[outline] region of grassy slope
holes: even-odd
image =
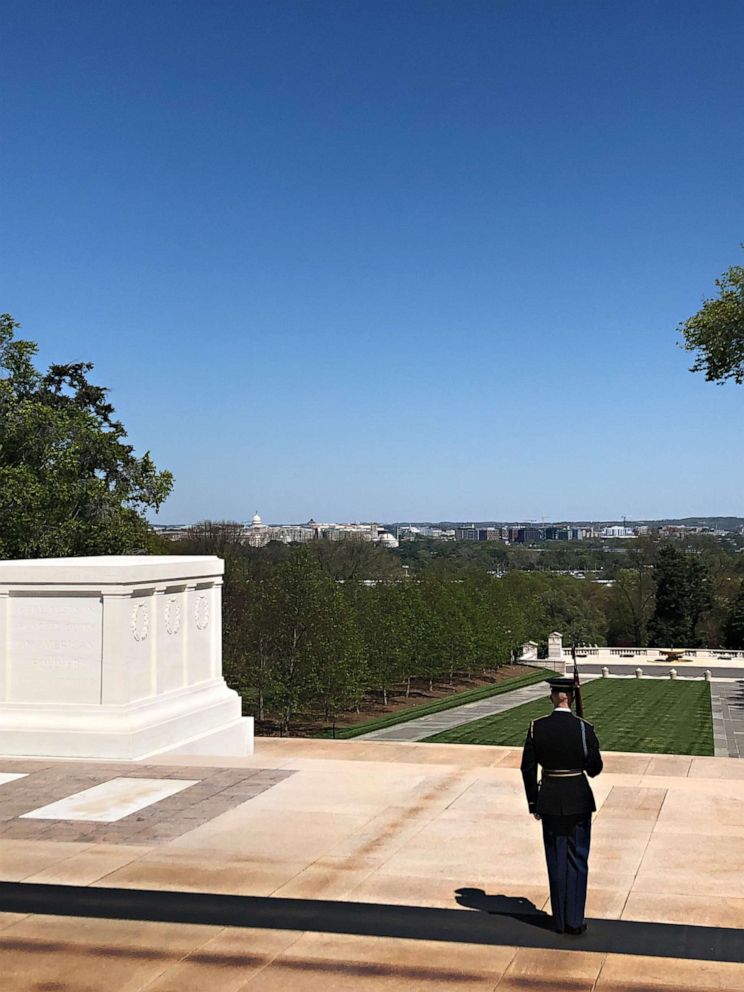
[[[603,750],[709,755],[714,754],[710,689],[707,682],[626,679],[620,680],[599,679],[586,685],[583,691],[585,716],[594,726]],[[525,704],[501,714],[468,723],[428,738],[428,742],[522,746],[531,720],[550,712],[550,700]]]
[[[555,675],[553,671],[535,668],[527,670],[524,675],[508,679],[491,686],[485,686],[452,695],[402,711],[388,714],[373,720],[337,731],[336,739],[349,739],[366,733],[400,724],[420,717],[507,692],[541,681]],[[326,730],[314,736],[327,738],[332,736],[332,732]]]

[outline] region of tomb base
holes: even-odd
[[[67,704],[63,706],[16,703],[0,705],[0,755],[136,760],[170,753],[190,755],[247,755],[253,752],[253,718],[241,717],[241,698],[220,679],[211,684],[174,691],[166,696],[120,705]]]

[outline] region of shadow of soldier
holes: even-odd
[[[455,901],[463,907],[494,915],[508,917],[544,930],[552,930],[553,926],[552,916],[541,909],[537,908],[533,902],[524,897],[502,895],[489,895],[482,889],[465,887],[455,890]]]
[[[81,885],[0,881],[0,913],[20,913],[26,916],[97,919],[214,926],[435,941],[469,945],[522,947],[569,951],[621,954],[744,965],[744,928],[598,918],[589,919],[590,929],[579,942],[552,931],[551,917],[524,897],[486,894],[482,889],[461,888],[454,891],[459,908],[449,908],[201,892],[115,888]],[[70,937],[63,940],[27,938],[4,936],[2,946],[6,954],[69,952]],[[136,946],[121,952],[135,958],[159,953]],[[100,945],[95,942],[87,944],[98,954]],[[462,907],[480,911],[464,914]],[[729,980],[725,988],[734,988]]]

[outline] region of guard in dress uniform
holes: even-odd
[[[542,823],[553,916],[556,932],[577,935],[586,931],[584,915],[586,897],[592,813],[597,809],[586,775],[593,777],[601,772],[603,765],[598,740],[591,724],[573,714],[574,681],[570,678],[550,678],[549,682],[554,711],[550,714],[531,723],[524,746],[521,769],[530,813]],[[537,765],[542,767],[542,779],[538,784]]]

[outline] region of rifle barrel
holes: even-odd
[[[576,657],[576,650],[575,645],[572,645],[571,653],[572,655],[574,670],[574,684],[576,708],[576,715],[583,718],[584,714],[583,703],[579,673]]]

